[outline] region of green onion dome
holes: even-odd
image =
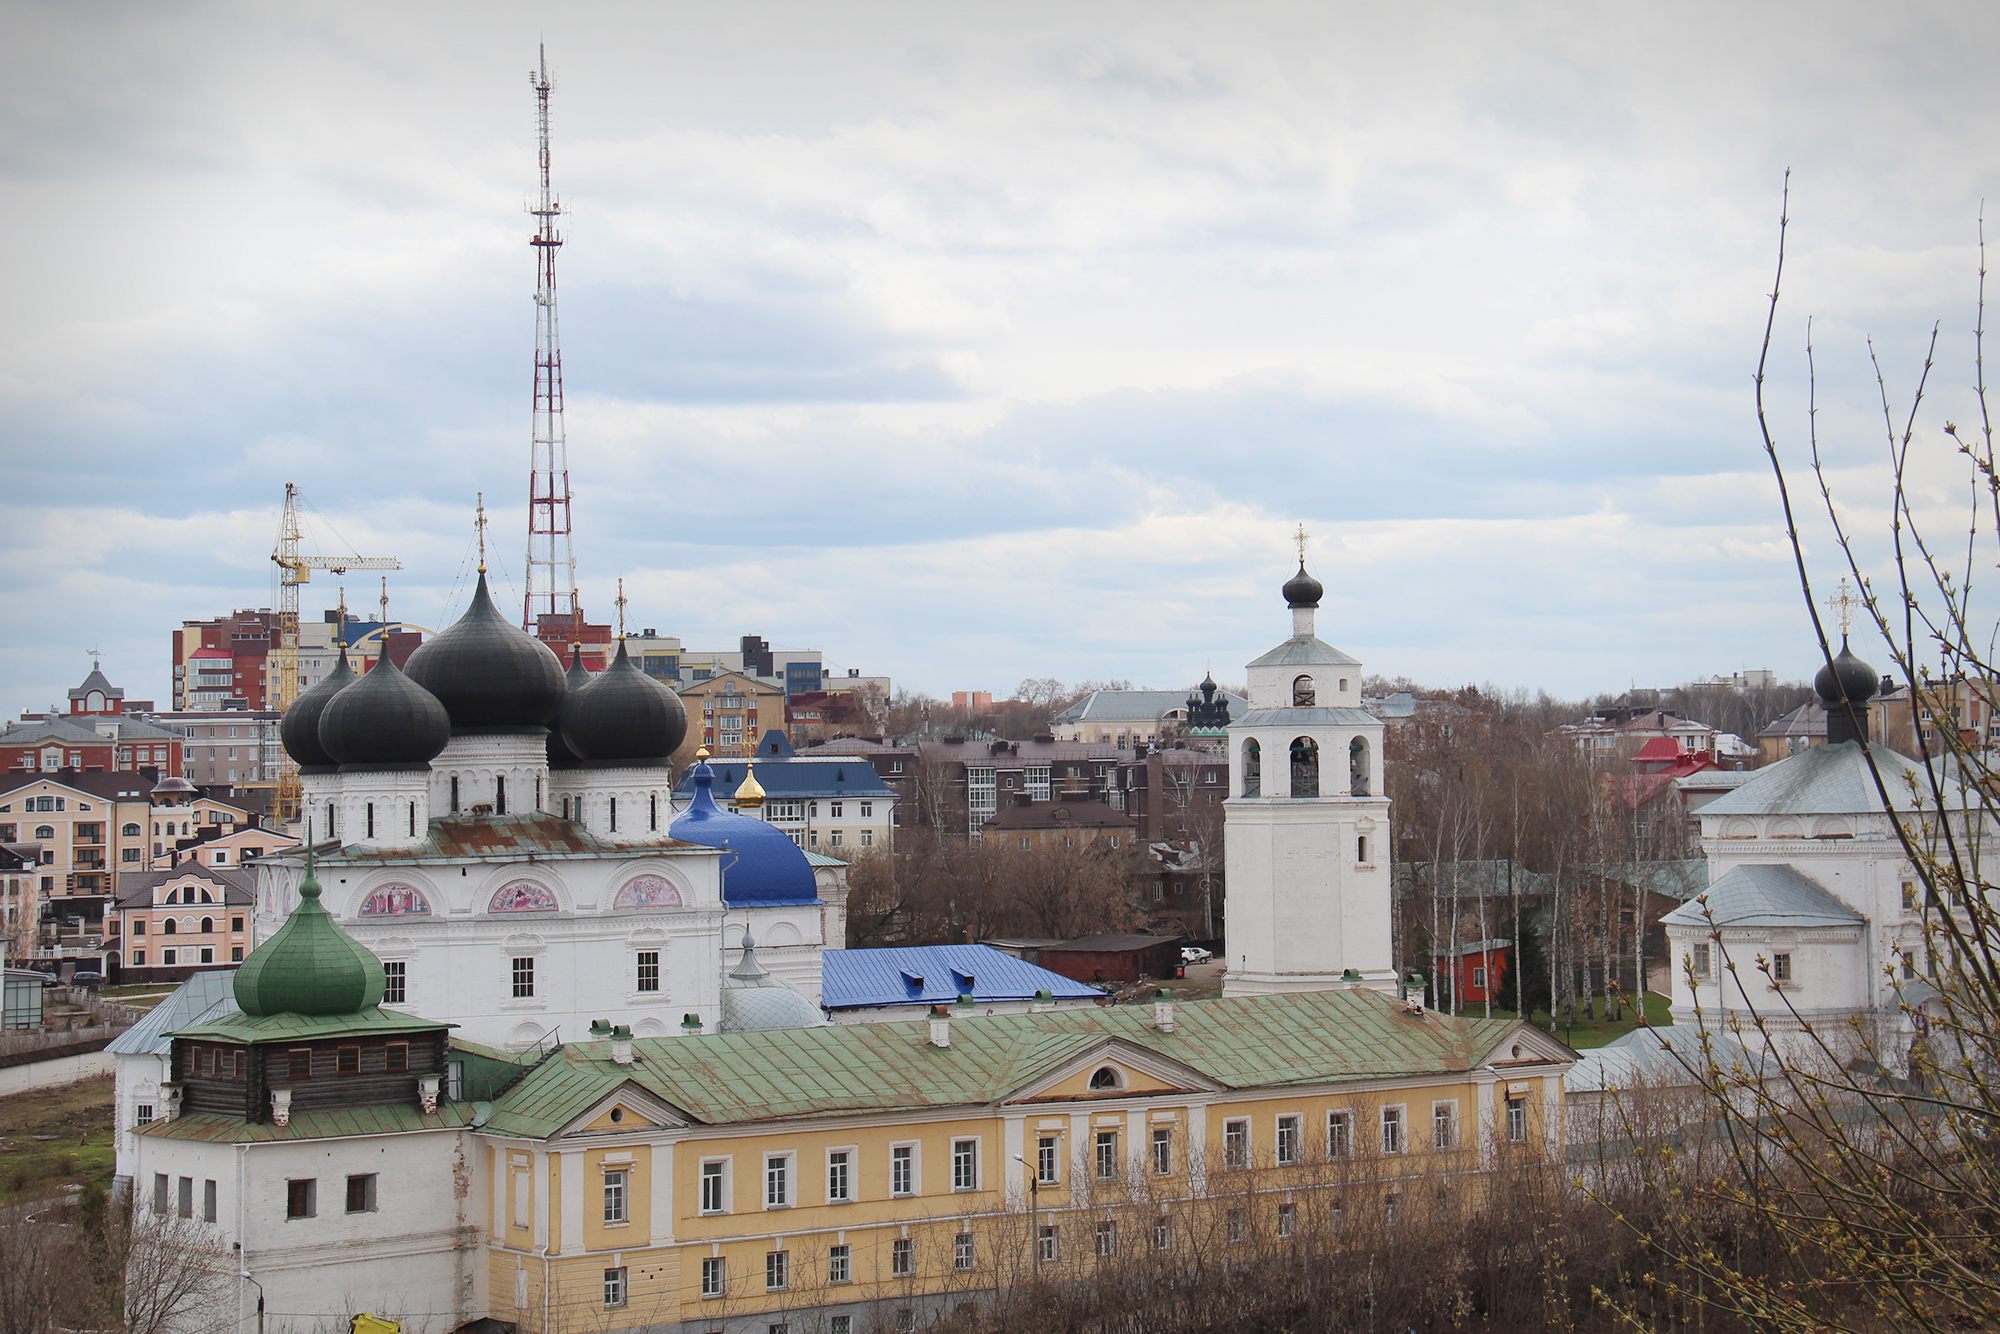
[[[314,876],[313,859],[309,850],[300,902],[276,933],[252,952],[235,974],[234,995],[244,1014],[259,1016],[288,1013],[310,1016],[350,1015],[379,1005],[384,992],[385,976],[382,964],[370,951],[344,932],[320,902],[321,889]]]

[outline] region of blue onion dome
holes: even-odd
[[[713,772],[705,760],[706,750],[692,772],[696,791],[691,804],[671,823],[672,838],[729,851],[723,862],[722,887],[725,904],[732,907],[817,904],[817,885],[805,853],[784,833],[762,819],[722,810],[713,798]]]
[[[276,933],[253,951],[236,972],[233,988],[240,1011],[253,1016],[284,1014],[323,1016],[351,1014],[379,1005],[384,992],[385,977],[382,963],[367,949],[344,932],[322,904],[309,849],[300,902]]]
[[[1296,609],[1305,608],[1317,608],[1324,591],[1322,584],[1307,573],[1302,559],[1297,573],[1285,582],[1282,589],[1289,607]]]
[[[687,734],[685,706],[674,692],[632,663],[622,639],[612,664],[566,699],[559,714],[559,728],[564,743],[588,767],[665,764]]]
[[[438,699],[398,669],[389,655],[386,635],[377,664],[327,703],[320,716],[319,738],[322,749],[340,763],[344,771],[377,771],[424,767],[446,747],[451,735],[450,719]]]
[[[562,665],[548,647],[504,618],[493,604],[483,568],[469,609],[455,624],[420,646],[407,660],[407,675],[437,698],[445,707],[455,734],[524,732],[547,727],[564,701],[565,687]]]
[[[581,643],[573,643],[571,663],[565,676],[566,692],[563,707],[550,727],[547,745],[547,758],[550,769],[571,770],[581,766],[581,758],[563,741],[562,726],[564,716],[581,688],[591,680],[591,674],[581,660]]]
[[[1815,691],[1824,703],[1862,703],[1873,697],[1880,687],[1880,677],[1872,667],[1851,652],[1844,634],[1841,652],[1815,676]]]
[[[280,723],[280,737],[285,750],[305,773],[334,772],[339,762],[326,752],[319,739],[319,723],[323,712],[330,700],[355,680],[344,644],[336,668],[318,683],[299,694],[286,711]]]

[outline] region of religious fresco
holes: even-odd
[[[495,913],[555,911],[558,905],[554,896],[546,887],[531,881],[522,880],[508,883],[495,893],[487,910]]]
[[[613,905],[614,909],[625,909],[684,906],[681,896],[671,883],[663,877],[655,875],[641,875],[629,881],[619,890]]]
[[[401,884],[388,884],[380,887],[370,893],[361,904],[359,911],[360,917],[374,917],[429,914],[431,910],[425,895],[414,887]]]

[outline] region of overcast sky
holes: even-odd
[[[1883,436],[1864,339],[1874,336],[1894,395],[1907,396],[1933,320],[1943,331],[1920,443],[1969,418],[1978,212],[2000,178],[1999,11],[1990,5],[1220,4],[30,4],[9,0],[0,164],[10,262],[0,405],[10,485],[0,492],[0,707],[46,707],[83,676],[91,648],[132,696],[168,700],[169,633],[183,621],[272,603],[270,550],[286,481],[314,506],[308,547],[399,556],[392,614],[436,627],[463,609],[476,491],[485,491],[502,605],[520,605],[533,375],[533,101],[526,74],[544,37],[555,74],[555,179],[569,208],[561,297],[578,568],[587,613],[604,620],[623,574],[632,624],[720,648],[748,632],[931,692],[1010,689],[1027,675],[1185,686],[1211,664],[1224,681],[1290,630],[1279,593],[1301,521],[1327,592],[1319,632],[1385,675],[1587,694],[1753,667],[1809,677],[1812,650],[1750,398],[1788,166],[1794,225],[1771,380],[1782,449],[1803,456],[1805,317],[1814,316],[1822,444],[1864,532],[1881,528]],[[1839,573],[1816,522],[1814,574]],[[1957,501],[1941,468],[1926,502]],[[307,617],[333,601],[316,579]]]

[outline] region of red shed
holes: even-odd
[[[1180,950],[1184,937],[1106,934],[1085,937],[1040,947],[1038,963],[1045,968],[1080,982],[1131,982],[1141,978],[1172,979],[1181,963]]]
[[[1500,998],[1507,971],[1512,942],[1504,937],[1473,942],[1458,948],[1455,961],[1448,952],[1441,951],[1436,954],[1436,975],[1441,982],[1447,980],[1456,993],[1460,1006]]]

